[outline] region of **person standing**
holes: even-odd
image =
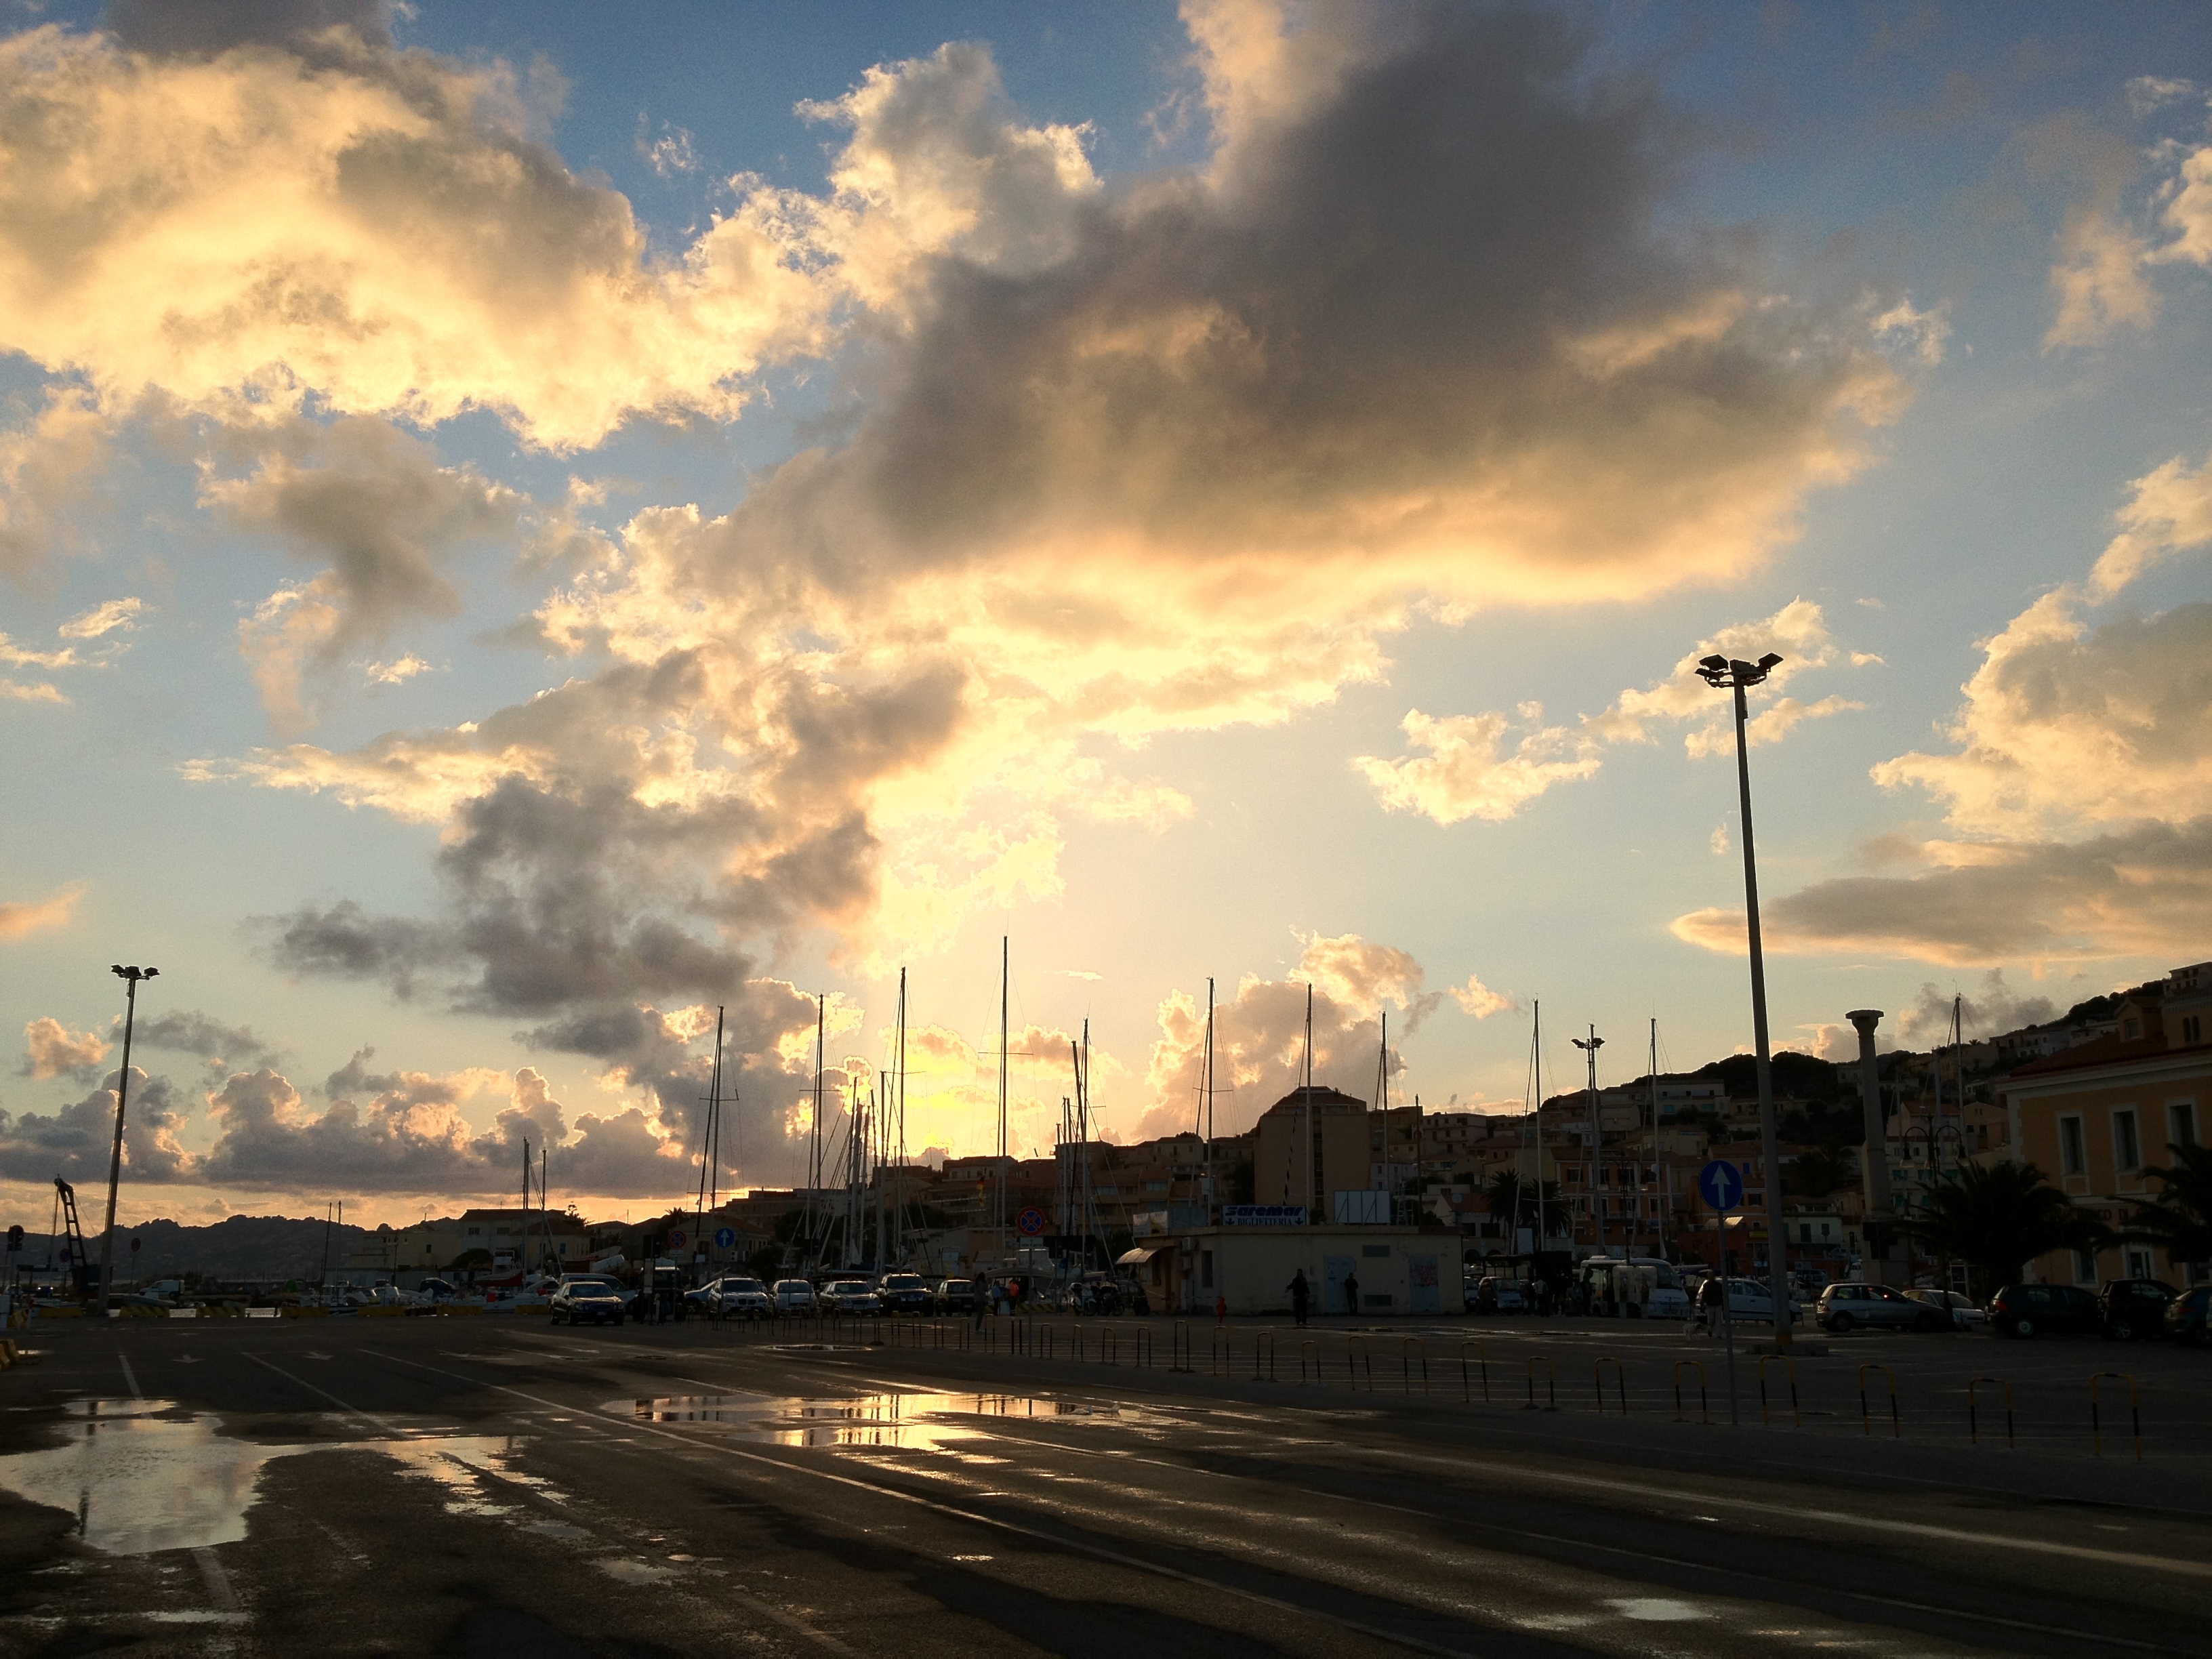
[[[1287,1288],[1291,1297],[1296,1327],[1302,1328],[1306,1326],[1310,1297],[1310,1286],[1301,1267],[1296,1272]]]
[[[1348,1272],[1343,1282],[1347,1316],[1357,1316],[1359,1310],[1358,1291],[1358,1282],[1353,1273]]]
[[[979,1269],[973,1280],[975,1328],[981,1331],[987,1313],[992,1288],[988,1273]]]

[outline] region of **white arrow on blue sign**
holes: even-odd
[[[714,1243],[718,1249],[727,1249],[734,1244],[737,1236],[732,1229],[726,1227],[718,1229],[714,1237]]]
[[[1740,1207],[1744,1195],[1744,1184],[1741,1173],[1733,1163],[1724,1159],[1713,1159],[1703,1167],[1698,1178],[1699,1190],[1706,1203],[1717,1211],[1728,1212]]]

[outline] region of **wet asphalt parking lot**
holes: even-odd
[[[32,1360],[0,1375],[0,1653],[214,1655],[1192,1654],[2212,1653],[2212,1354],[2090,1340],[1862,1335],[1766,1369],[1764,1419],[1748,1340],[1738,1354],[1740,1429],[1730,1431],[1718,1349],[1668,1327],[1516,1321],[1358,1329],[1116,1321],[990,1322],[982,1344],[963,1326],[551,1328],[539,1317],[58,1322],[18,1334]],[[2100,1370],[2100,1427],[2090,1434],[2088,1382]],[[2130,1381],[2144,1433],[2136,1458]]]

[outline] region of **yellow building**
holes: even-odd
[[[1311,1222],[1317,1224],[1334,1218],[1333,1194],[1371,1188],[1375,1153],[1365,1102],[1328,1087],[1297,1088],[1267,1109],[1258,1121],[1254,1157],[1254,1196],[1256,1205],[1305,1206]],[[1303,1167],[1297,1152],[1302,1137],[1309,1148]]]
[[[2017,1067],[1997,1086],[2007,1115],[2007,1133],[2019,1158],[2039,1168],[2083,1209],[2117,1226],[2157,1189],[2144,1170],[2170,1162],[2172,1146],[2201,1144],[2212,1098],[2212,1044],[2206,1042],[2206,1027],[2212,1023],[2212,963],[2181,969],[2123,999],[2112,1032]],[[2203,1272],[2205,1264],[2174,1263],[2161,1245],[2130,1243],[2102,1253],[2060,1252],[2037,1260],[2032,1271],[2039,1281],[2094,1286],[2114,1278],[2154,1278],[2181,1285]]]

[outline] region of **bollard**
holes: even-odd
[[[1410,1357],[1417,1350],[1422,1361],[1425,1397],[1431,1393],[1429,1364],[1425,1339],[1409,1336],[1401,1339],[1401,1373],[1405,1393],[1410,1395]]]
[[[1311,1379],[1317,1386],[1324,1382],[1322,1372],[1322,1360],[1317,1340],[1308,1339],[1300,1341],[1300,1382],[1302,1386],[1308,1379],[1308,1354],[1311,1355]]]
[[[1154,1365],[1152,1334],[1148,1327],[1139,1326],[1133,1335],[1133,1365],[1151,1368]]]
[[[1347,1374],[1349,1385],[1356,1392],[1358,1387],[1358,1375],[1353,1364],[1355,1358],[1364,1361],[1368,1389],[1371,1393],[1374,1389],[1370,1348],[1366,1338],[1356,1334],[1350,1336],[1347,1342]]]
[[[1276,1339],[1273,1330],[1262,1330],[1255,1335],[1254,1346],[1255,1381],[1263,1380],[1261,1374],[1261,1352],[1263,1346],[1265,1350],[1265,1381],[1276,1382]]]
[[[1176,1321],[1171,1328],[1171,1350],[1170,1371],[1185,1374],[1195,1374],[1192,1360],[1190,1336],[1187,1321]]]
[[[1790,1386],[1793,1414],[1793,1426],[1802,1429],[1802,1416],[1794,1371],[1794,1360],[1790,1356],[1766,1353],[1759,1356],[1759,1375],[1763,1425],[1771,1425],[1766,1382],[1766,1369],[1770,1361],[1778,1358],[1784,1362]]]
[[[1118,1333],[1109,1327],[1100,1333],[1099,1347],[1099,1359],[1102,1364],[1118,1366]]]
[[[1893,1438],[1901,1437],[1894,1374],[1889,1367],[1870,1362],[1859,1367],[1859,1394],[1862,1405],[1863,1434],[1870,1435],[1871,1431],[1866,1381],[1866,1373],[1871,1370],[1878,1370],[1884,1373],[1888,1383],[1893,1424]]]
[[[1556,1411],[1556,1370],[1549,1356],[1534,1355],[1527,1359],[1527,1379],[1528,1398],[1523,1409],[1540,1410],[1534,1401],[1534,1366],[1540,1359],[1547,1365],[1548,1404],[1540,1409]]]
[[[1676,1361],[1674,1369],[1674,1385],[1677,1413],[1675,1421],[1686,1421],[1681,1395],[1680,1372],[1685,1365],[1694,1366],[1698,1375],[1702,1419],[1706,1426],[1711,1423],[1705,1369],[1701,1361],[1693,1358]]]
[[[2008,1382],[1986,1376],[1975,1376],[1968,1383],[1969,1397],[1970,1443],[1978,1444],[1977,1389],[1982,1383],[1993,1383],[2004,1389],[2008,1449],[2016,1449],[2014,1430],[2013,1395]]]
[[[1628,1414],[1625,1379],[1625,1363],[1616,1357],[1601,1356],[1594,1363],[1594,1378],[1598,1413],[1604,1414],[1602,1387],[1603,1367],[1609,1363],[1615,1366],[1617,1390],[1620,1414],[1625,1417]]]
[[[1232,1346],[1227,1331],[1217,1326],[1212,1331],[1210,1349],[1209,1375],[1219,1377],[1228,1377],[1233,1360]]]
[[[2105,1371],[2094,1375],[2090,1381],[2094,1447],[2094,1455],[2101,1456],[2101,1427],[2098,1385],[2100,1380],[2106,1378],[2124,1381],[2129,1386],[2131,1423],[2136,1461],[2142,1461],[2142,1443],[2139,1407],[2139,1395],[2136,1380],[2129,1374]]]
[[[1487,1376],[1486,1349],[1480,1339],[1462,1340],[1460,1345],[1460,1359],[1462,1373],[1463,1401],[1471,1402],[1471,1382],[1468,1370],[1467,1352],[1470,1345],[1476,1349],[1478,1366],[1481,1378],[1485,1403],[1489,1403],[1491,1397]]]
[[[1079,1363],[1085,1359],[1085,1337],[1082,1328],[1079,1325],[1071,1332],[1071,1360]]]

